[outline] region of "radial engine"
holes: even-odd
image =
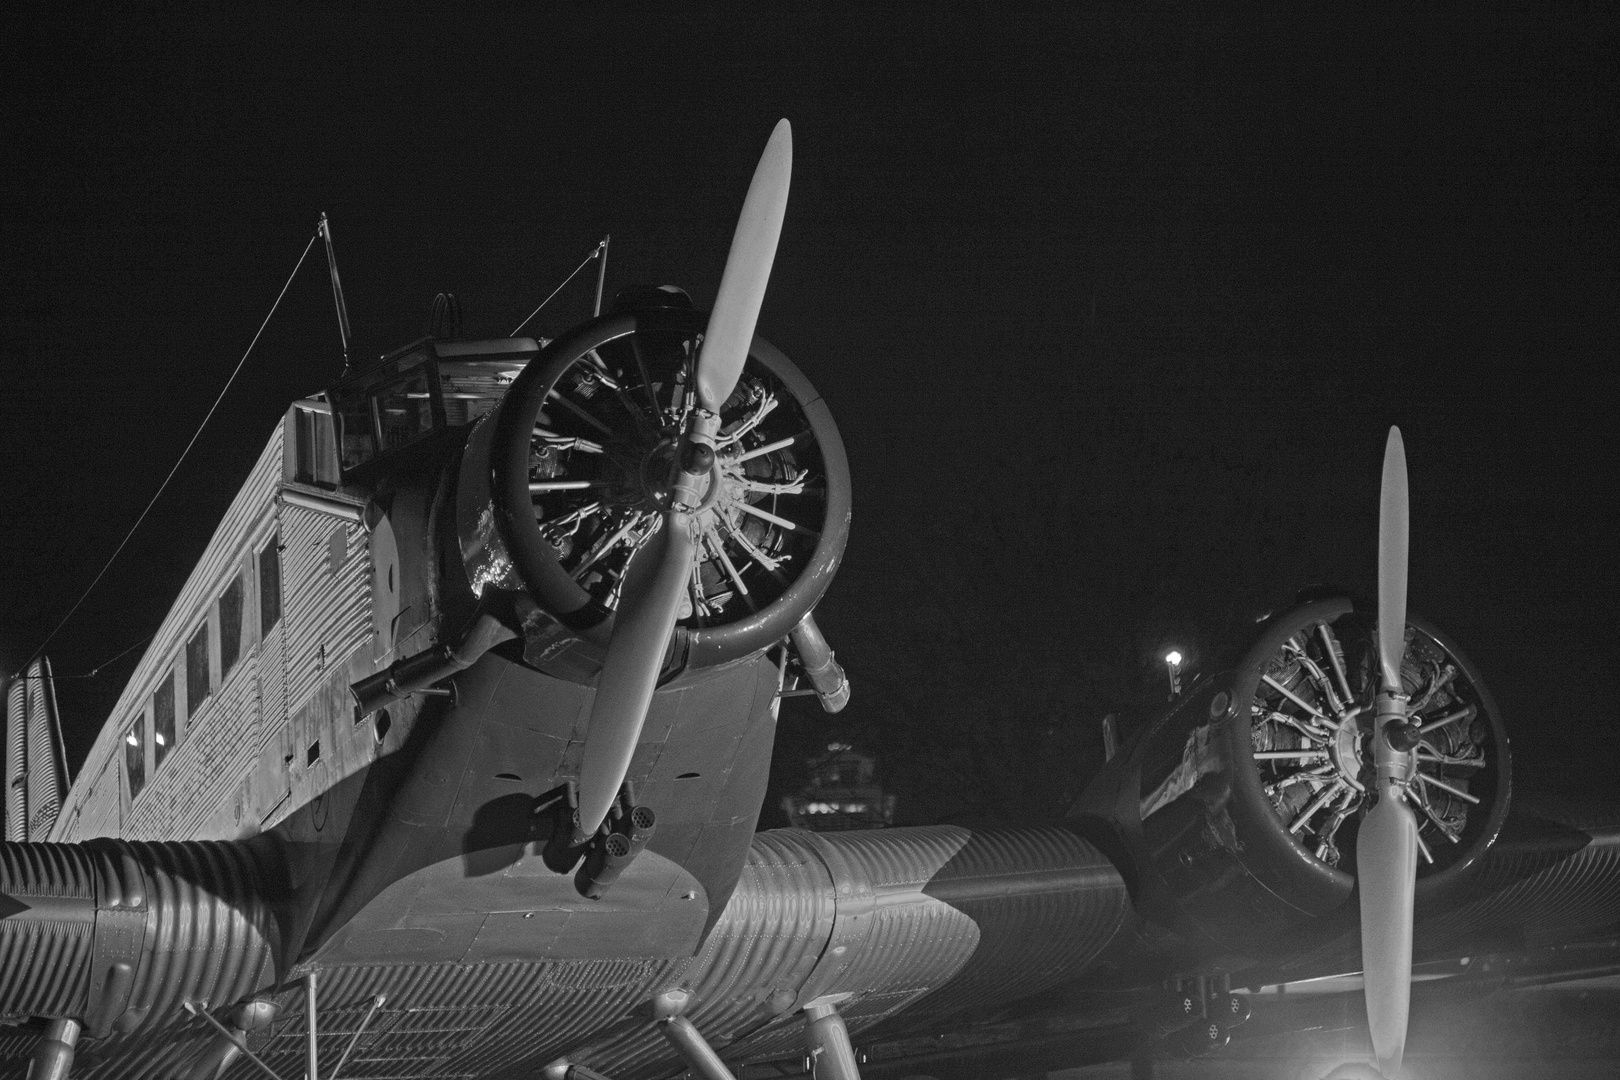
[[[1345,917],[1353,920],[1357,833],[1374,785],[1370,744],[1379,674],[1373,615],[1346,596],[1305,601],[1263,623],[1260,633],[1233,667],[1199,679],[1178,696],[1168,712],[1142,725],[1093,781],[1070,814],[1079,828],[1110,852],[1125,874],[1139,910],[1217,951],[1262,956],[1283,941],[1339,928]],[[1476,669],[1449,638],[1423,620],[1409,616],[1400,675],[1421,735],[1413,794],[1419,825],[1418,904],[1424,907],[1450,894],[1470,875],[1499,834],[1508,810],[1511,778],[1508,739],[1500,712]]]
[[[443,626],[467,626],[459,638],[447,633],[439,649],[409,658],[355,685],[360,707],[368,713],[443,679],[489,648],[516,637],[524,663],[557,677],[588,684],[598,675],[632,560],[654,535],[671,498],[670,480],[683,417],[694,406],[693,371],[707,316],[682,305],[613,311],[523,355],[493,348],[499,342],[419,343],[335,389],[343,433],[372,431],[370,415],[393,416],[400,427],[460,431],[466,443],[445,475],[430,526],[440,551],[431,606],[443,613]],[[775,347],[756,336],[736,388],[720,410],[721,424],[697,521],[697,550],[660,680],[739,659],[791,638],[803,675],[829,712],[842,708],[850,689],[810,613],[834,575],[847,540],[851,507],[848,460],[827,406],[802,372]],[[344,445],[345,474],[364,477],[371,446]]]

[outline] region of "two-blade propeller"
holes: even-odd
[[[732,394],[745,363],[772,266],[785,211],[792,166],[791,129],[785,118],[777,124],[758,164],[744,202],[696,366],[697,407],[690,411],[674,459],[670,504],[663,514],[659,531],[631,562],[594,700],[578,780],[578,803],[573,844],[585,844],[604,821],[623,783],[639,738],[678,616],[695,553],[695,513],[710,481],[720,409]]]
[[[1399,429],[1391,427],[1387,442],[1382,477],[1379,533],[1377,645],[1381,676],[1372,746],[1378,794],[1357,835],[1357,858],[1365,993],[1370,1032],[1378,1070],[1392,1078],[1402,1065],[1409,1011],[1418,828],[1408,789],[1416,769],[1415,734],[1407,720],[1409,703],[1400,678],[1405,645],[1409,504],[1404,448]]]

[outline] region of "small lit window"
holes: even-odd
[[[154,726],[154,770],[159,767],[176,742],[175,701],[174,681],[172,671],[155,690],[152,700],[152,711]]]
[[[124,748],[127,780],[131,799],[139,795],[144,787],[146,776],[145,757],[144,716],[125,733]]]
[[[244,584],[239,574],[221,596],[219,603],[220,645],[222,683],[239,659],[241,650]]]
[[[186,662],[187,716],[194,716],[212,689],[209,666],[209,625],[205,622],[198,629],[189,642],[186,649]]]
[[[277,538],[273,537],[258,554],[260,625],[260,638],[268,634],[280,619],[282,606],[281,583],[281,570]]]

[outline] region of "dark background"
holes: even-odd
[[[1404,428],[1413,495],[1411,606],[1448,630],[1484,669],[1509,720],[1521,788],[1576,801],[1617,800],[1615,392],[1617,25],[1614,15],[1469,15],[1400,22],[1292,16],[1026,9],[1024,14],[823,8],[795,15],[725,9],[533,16],[520,9],[382,23],[309,5],[265,16],[229,9],[62,14],[13,22],[4,38],[0,314],[0,668],[19,665],[67,612],[159,485],[249,342],[323,209],[330,214],[360,351],[373,354],[423,334],[434,292],[459,294],[471,336],[504,335],[608,232],[614,237],[607,284],[678,282],[709,303],[754,161],[778,116],[794,122],[794,191],[760,330],[798,361],[831,403],[853,459],[856,516],[845,567],[818,615],[855,684],[852,706],[833,722],[804,700],[784,707],[775,792],[801,783],[803,757],[837,738],[876,752],[905,822],[1053,813],[1101,761],[1100,716],[1165,689],[1161,653],[1172,643],[1205,668],[1306,583],[1373,588],[1379,465],[1387,425]],[[191,456],[101,585],[48,646],[60,675],[86,672],[153,632],[287,402],[327,386],[342,364],[318,247]],[[140,650],[92,677],[60,683],[71,761],[81,758]],[[586,273],[535,324],[552,334],[589,312]]]

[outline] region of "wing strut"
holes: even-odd
[[[836,1008],[836,999],[841,999],[849,995],[832,995],[812,1001],[805,1009],[807,1051],[812,1063],[812,1075],[818,1080],[860,1080],[855,1054],[846,1025]]]

